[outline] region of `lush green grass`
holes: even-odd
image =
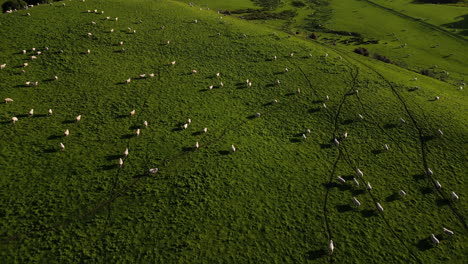
[[[333,260],[337,263],[461,263],[466,251],[466,148],[466,95],[451,85],[421,76],[413,83],[413,73],[354,54],[278,33],[274,36],[271,29],[226,16],[221,19],[215,11],[190,7],[185,3],[162,0],[89,0],[85,2],[67,1],[67,5],[41,6],[25,11],[0,16],[0,53],[0,64],[7,63],[7,68],[0,71],[2,97],[14,98],[14,103],[0,105],[0,203],[1,259],[6,263],[110,263],[218,263],[325,263]],[[436,191],[430,177],[424,175],[425,166],[431,167],[444,187],[440,193]],[[34,62],[18,52],[33,47],[44,51]],[[356,167],[365,172],[358,188],[349,183]],[[118,168],[117,161],[127,146],[131,151],[122,168]],[[438,247],[432,247],[428,238],[432,232],[443,239]],[[326,255],[329,238],[333,239],[337,248],[332,258]],[[334,148],[332,140],[349,131],[349,137]],[[360,209],[352,209],[351,196],[356,196],[363,203]],[[445,200],[453,189],[460,195],[460,201]],[[375,201],[380,201],[386,210],[383,214],[376,214]],[[455,231],[453,238],[442,234],[442,226]],[[39,87],[23,87],[24,82],[38,80]],[[193,122],[186,131],[179,128],[189,117]],[[155,73],[155,78],[137,79],[141,73]],[[394,197],[400,188],[409,194],[403,199]],[[336,183],[337,175],[349,180],[345,186]],[[159,174],[148,176],[147,169],[159,167]],[[103,15],[85,13],[89,9],[105,10]],[[364,181],[370,181],[374,188],[371,192],[365,190]],[[25,61],[31,64],[22,75],[20,67]],[[137,126],[143,129],[139,137],[132,136]],[[79,113],[84,117],[79,123],[71,122]],[[12,115],[20,117],[16,125],[9,122]],[[35,117],[26,116],[30,108],[35,108]],[[119,17],[118,21],[106,21],[105,16]],[[417,84],[422,89],[412,92],[407,90]],[[127,26],[137,30],[135,34],[127,34]],[[124,41],[125,52],[120,52],[119,41]],[[59,142],[65,143],[66,151],[59,151]],[[390,151],[381,153],[384,144],[389,144]],[[330,98],[324,109],[322,102],[327,94]],[[232,143],[238,148],[234,154],[229,152]],[[202,147],[198,150],[192,148],[197,140]],[[438,127],[444,131],[444,137],[437,136]],[[60,136],[68,127],[71,136]],[[54,109],[54,115],[46,116],[48,108]],[[245,79],[252,80],[252,87],[246,87]],[[127,78],[133,78],[132,84],[122,84]],[[148,120],[149,128],[142,128],[143,120]],[[399,123],[400,116],[406,120],[405,126]],[[208,88],[222,82],[224,87]],[[46,81],[56,75],[59,81]],[[251,118],[257,112],[263,114],[258,118]],[[128,116],[136,108],[136,117]],[[209,133],[199,133],[206,126]],[[439,95],[441,100],[429,101]],[[279,104],[270,104],[276,98]]]

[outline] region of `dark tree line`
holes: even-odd
[[[28,5],[34,5],[48,3],[55,1],[56,0],[8,0],[2,4],[2,8],[3,12],[5,12],[9,10],[22,9],[23,9]]]

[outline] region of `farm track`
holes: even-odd
[[[416,22],[424,26],[436,31],[443,33],[464,43],[468,43],[468,40],[460,36],[442,28],[437,26],[415,18],[397,11],[395,10],[381,5],[369,0],[362,0],[365,2],[373,6],[387,11],[397,16]]]

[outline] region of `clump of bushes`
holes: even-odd
[[[299,1],[295,0],[297,1],[292,1],[291,5],[298,8],[302,8],[303,7],[307,5],[304,3],[305,2]]]
[[[22,0],[10,0],[8,1],[7,1],[2,4],[2,8],[3,12],[5,12],[9,10],[22,9],[26,7],[27,3]]]
[[[424,69],[420,71],[421,74],[429,77],[433,77],[434,79],[435,75],[435,72],[433,70],[429,69]]]
[[[291,10],[285,10],[277,13],[271,12],[259,11],[252,13],[247,14],[241,17],[242,18],[248,20],[261,20],[276,19],[280,19],[287,20],[295,17],[297,13],[295,11]]]
[[[318,37],[315,33],[311,33],[309,36],[309,38],[314,39],[314,40],[318,39]]]
[[[366,48],[362,47],[359,47],[355,49],[354,49],[353,53],[354,52],[361,55],[365,56],[369,56],[370,53],[369,52]]]
[[[391,59],[383,55],[381,55],[377,53],[375,53],[374,58],[378,60],[383,61],[383,62],[393,64],[394,62],[390,60]]]

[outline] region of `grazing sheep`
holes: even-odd
[[[436,180],[435,185],[437,189],[441,189],[442,186],[439,181]]]
[[[113,33],[114,31],[114,29],[112,29],[111,28],[110,33]]]
[[[224,83],[222,82],[221,81],[219,85],[221,86],[219,87],[224,87]]]
[[[191,124],[192,120],[189,118],[188,117],[187,123],[190,124]]]
[[[135,133],[137,137],[138,136],[140,135],[140,129],[137,129]]]
[[[211,84],[208,88],[210,89],[208,90],[212,90],[214,86],[212,85]]]
[[[52,115],[53,114],[53,110],[51,109],[49,109],[48,112],[49,115]]]
[[[356,172],[359,177],[363,177],[363,173],[359,168],[355,170],[357,171]]]
[[[183,129],[187,129],[188,128],[188,124],[186,122],[182,127]]]
[[[136,114],[136,110],[134,109],[130,112],[130,116],[134,116]]]
[[[106,20],[110,20],[110,19],[109,15],[107,18],[106,16]]]
[[[327,58],[329,56],[328,53],[325,53],[324,57]]]
[[[198,20],[194,20],[194,23],[198,23]]]
[[[310,134],[311,133],[311,129],[307,129],[306,132]]]
[[[440,136],[443,136],[443,133],[441,129],[438,129],[438,132]]]
[[[280,80],[277,79],[276,82],[278,85],[281,84]]]
[[[372,190],[372,187],[370,183],[368,182],[367,181],[366,187],[368,190]]]
[[[387,151],[389,151],[389,146],[386,144],[384,144],[384,149]]]
[[[30,59],[33,60],[37,59],[37,57],[35,56],[31,56]]]
[[[54,76],[54,80],[58,80],[59,79],[58,76]]]
[[[140,74],[139,77],[141,78],[145,78],[146,76],[146,74]]]
[[[325,109],[327,109],[327,105],[324,103],[323,102],[322,107]]]
[[[148,127],[148,121],[144,121],[143,123],[144,127]]]
[[[28,52],[26,50],[22,50],[22,54],[26,54]]]
[[[358,114],[358,117],[362,120],[365,118],[360,114]]]
[[[353,178],[354,184],[357,186],[359,186],[359,184],[358,180],[354,177]]]
[[[362,204],[360,202],[356,197],[352,197],[353,204],[358,207]]]
[[[344,132],[343,137],[345,140],[348,136],[348,132]]]
[[[441,98],[439,96],[435,96],[434,100],[439,100]]]
[[[279,101],[276,99],[274,99],[272,103],[277,104]]]
[[[250,88],[252,86],[252,82],[249,82],[248,85]]]
[[[62,151],[64,151],[65,147],[66,146],[62,143],[60,143],[59,146]]]
[[[339,182],[343,184],[346,183],[346,180],[340,176],[337,177],[339,178],[337,178]]]
[[[0,69],[2,69],[6,68],[6,63],[1,65],[0,64]]]
[[[406,196],[406,192],[404,190],[400,190],[399,193],[402,197],[405,197]]]
[[[87,51],[87,54],[90,54],[91,52],[91,50],[89,48]]]
[[[290,53],[290,57],[293,57],[294,55],[294,53]]]
[[[329,96],[327,95],[326,94],[325,100],[329,100]]]
[[[129,153],[129,149],[127,147],[123,153],[124,157],[128,157]]]
[[[307,138],[308,137],[304,134],[302,134],[302,137],[305,141]]]
[[[29,111],[29,115],[32,116],[34,115],[34,109],[32,109]]]
[[[4,99],[5,103],[6,104],[10,102],[11,102],[15,101],[11,98],[6,98]]]
[[[12,117],[11,120],[13,124],[18,121],[18,118],[16,117]]]
[[[405,124],[407,122],[402,118],[399,119],[402,124]]]
[[[337,146],[339,146],[340,142],[339,143],[338,139],[334,138],[334,144]]]
[[[199,147],[199,142],[197,141],[194,146],[195,149],[198,149]]]
[[[176,64],[176,61],[170,61],[172,62],[169,64],[174,65]]]
[[[80,115],[79,115],[75,118],[76,122],[79,122],[80,121],[82,116]]]
[[[150,170],[149,168],[149,173],[152,174],[156,174],[157,173],[159,169],[157,168],[151,168]]]
[[[261,115],[261,113],[257,112],[256,114],[255,112],[255,117],[260,117]]]
[[[27,63],[23,63],[23,67],[28,67],[29,64]]]
[[[216,75],[216,77],[220,77],[220,73],[218,72],[214,75]]]
[[[433,175],[433,171],[429,168],[427,168],[426,171],[429,176],[432,176]]]
[[[437,237],[433,234],[431,234],[430,238],[432,243],[435,245],[439,244],[440,242],[438,238],[437,240]]]
[[[379,212],[383,212],[384,210],[380,203],[377,202],[376,204],[377,208],[379,211]]]
[[[64,136],[68,136],[70,133],[69,129],[68,129],[64,132]]]
[[[126,84],[127,84],[131,83],[132,79],[131,81],[131,78],[130,78],[126,80]]]
[[[275,60],[277,60],[277,56],[276,55],[272,58]]]
[[[231,145],[231,150],[232,152],[236,152],[236,147],[233,145]]]
[[[149,76],[150,77],[152,78],[156,75],[154,73],[150,73]]]
[[[330,240],[329,245],[329,251],[330,255],[332,255],[334,250],[334,244],[333,240]]]
[[[288,72],[289,71],[288,68],[285,68],[285,72]]]
[[[121,158],[119,158],[118,164],[119,162],[119,167],[122,168],[123,164],[123,159]]]
[[[444,227],[443,230],[443,232],[449,235],[454,235],[454,232]]]
[[[190,73],[194,74],[198,73],[198,71],[194,69],[190,71],[192,72]]]
[[[93,34],[90,32],[88,32],[87,35],[89,37],[91,37]]]
[[[118,17],[117,18],[116,16],[115,21],[118,21]]]
[[[454,200],[458,200],[459,198],[457,194],[453,191],[451,192],[451,196]]]

